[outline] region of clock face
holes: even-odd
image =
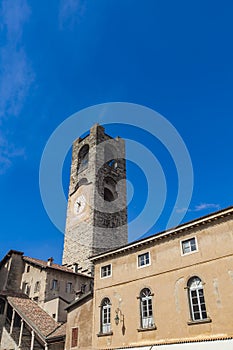
[[[83,211],[86,205],[86,199],[84,195],[81,195],[77,197],[74,203],[74,213],[77,215],[81,214]]]

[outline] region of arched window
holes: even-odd
[[[152,301],[152,296],[151,292],[149,288],[144,288],[140,293],[140,302],[141,322],[141,327],[144,328],[150,328],[154,326],[153,314]]]
[[[79,181],[78,182],[75,187],[75,191],[79,188],[84,185],[87,185],[88,183],[88,182],[87,178],[83,178]]]
[[[101,303],[101,316],[100,314],[101,320],[101,333],[109,333],[111,330],[111,304],[109,299],[108,298],[104,298]]]
[[[115,197],[114,199],[114,195],[112,191],[107,188],[104,188],[104,200],[109,202],[114,201]]]
[[[114,201],[117,197],[116,186],[116,182],[110,177],[105,177],[104,182],[104,200],[109,202]]]
[[[105,163],[106,163],[112,168],[116,169],[117,167],[117,162],[115,158],[116,158],[116,152],[113,148],[108,145],[106,145],[104,150],[105,152]]]
[[[189,298],[190,312],[192,320],[196,321],[197,320],[202,320],[207,318],[207,315],[205,303],[203,285],[201,279],[198,277],[193,277],[189,279],[188,284],[188,294]]]
[[[78,159],[78,167],[77,171],[80,172],[88,167],[89,155],[89,145],[84,145],[79,152]]]

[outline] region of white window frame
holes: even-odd
[[[188,284],[188,295],[190,308],[190,312],[192,320],[192,321],[197,322],[208,319],[205,298],[204,293],[204,289],[202,281],[199,277],[195,276],[191,278],[190,277]],[[200,314],[200,318],[195,318],[195,314],[194,307],[195,306],[198,308],[196,312]],[[193,298],[197,299],[197,300],[196,304],[193,303]],[[189,285],[191,282],[196,285],[192,286]],[[194,297],[191,292],[195,292],[196,294]],[[205,309],[206,310],[202,310],[202,305],[204,305]],[[206,315],[206,317],[203,317],[204,312]],[[196,280],[197,282],[198,280],[199,284],[198,286],[196,282]],[[203,298],[203,301],[201,301],[201,298]]]
[[[137,255],[137,268],[140,269],[151,265],[151,256],[150,251],[147,251],[143,253]],[[139,257],[141,256],[145,256],[147,253],[149,257],[149,262],[143,265],[139,265]]]
[[[193,236],[191,237],[180,241],[181,255],[184,256],[192,254],[198,252],[198,245],[196,236]],[[185,242],[189,242],[194,239],[195,241],[195,245],[196,249],[195,250],[191,250],[188,252],[184,252],[183,249],[183,245]],[[190,249],[191,247],[191,242],[190,244]]]
[[[145,329],[154,327],[153,307],[153,294],[152,294],[150,289],[149,288],[145,288],[141,290],[140,295],[140,316],[141,328]],[[145,290],[149,292],[148,295],[143,296],[142,293]],[[150,313],[151,310],[151,315],[149,315]]]
[[[110,263],[111,264],[104,265],[100,267],[100,278],[102,279],[107,278],[112,276],[112,264]],[[110,274],[109,274],[105,276],[102,275],[102,269],[107,268],[109,265],[110,267]]]
[[[102,334],[106,334],[111,332],[111,302],[109,298],[104,298],[101,303],[101,332]],[[105,304],[105,301],[109,300],[108,304]]]

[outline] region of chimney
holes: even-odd
[[[76,273],[78,272],[78,263],[73,263],[72,268],[73,268],[73,272]]]
[[[53,263],[54,259],[51,257],[48,259],[47,266],[51,267]]]

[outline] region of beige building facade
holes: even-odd
[[[75,349],[121,349],[125,348],[148,349],[183,349],[233,349],[233,254],[233,222],[232,218],[233,208],[229,208],[182,225],[174,229],[153,236],[97,256],[92,258],[95,265],[95,274],[93,302],[93,316],[89,312],[89,317],[84,325],[79,324],[77,315],[82,313],[86,304],[79,306],[68,313],[67,337],[72,327],[79,327],[79,333],[82,337],[82,346],[73,347]],[[85,347],[84,335],[92,332],[92,346],[87,342]],[[66,342],[66,350],[74,349]],[[85,332],[85,324],[89,331]],[[93,328],[90,332],[90,324]]]
[[[72,350],[80,349],[93,350],[93,326],[92,324],[94,308],[93,307],[93,292],[88,293],[72,303],[66,309],[68,314],[66,338],[65,349],[74,349]]]
[[[67,313],[65,308],[77,298],[91,290],[92,290],[93,278],[86,274],[80,273],[77,263],[72,266],[63,266],[54,263],[52,257],[45,261],[25,256],[22,252],[12,250],[0,261],[0,350],[63,350],[65,342]]]

